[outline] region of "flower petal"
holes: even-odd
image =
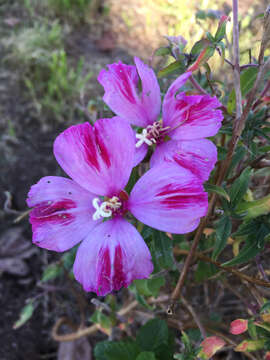
[[[171,126],[169,127],[174,128],[178,123],[178,116],[176,116],[176,109],[175,111],[176,103],[176,96],[179,91],[179,90],[186,82],[191,75],[193,73],[189,72],[186,72],[178,77],[171,85],[165,95],[163,102],[162,109],[162,113],[163,123],[164,127]]]
[[[36,184],[32,186],[28,194],[27,202],[28,206],[34,208],[30,214],[30,223],[32,224],[33,236],[33,242],[40,247],[60,252],[68,250],[85,238],[91,229],[101,221],[93,221],[92,216],[95,209],[92,205],[92,200],[95,196],[81,187],[72,180],[61,177],[48,176],[43,178]]]
[[[168,126],[172,129],[169,133],[169,136],[175,140],[186,140],[201,139],[205,137],[214,136],[218,131],[221,126],[221,123],[223,119],[222,111],[215,109],[221,105],[217,98],[209,95],[187,95],[183,93],[174,94],[174,97],[171,97],[171,102],[166,105],[164,101],[164,108],[163,106],[164,114],[163,119],[164,127]]]
[[[137,67],[137,72],[135,66],[127,65],[120,62],[108,65],[108,71],[102,70],[97,79],[104,88],[105,92],[103,99],[106,104],[118,115],[127,120],[132,124],[137,126],[144,127],[154,122],[159,115],[161,103],[160,90],[154,71],[145,64],[139,59],[135,57],[135,63]],[[142,91],[139,95],[138,84],[139,86],[139,75],[142,86]]]
[[[54,153],[58,162],[65,172],[76,182],[89,191],[99,195],[108,196],[117,195],[125,186],[128,181],[133,164],[135,149],[135,141],[133,132],[130,126],[125,120],[118,118],[96,120],[94,127],[87,123],[70,127],[57,137],[54,144]]]
[[[175,233],[185,233],[193,231],[197,227],[200,218],[206,214],[208,202],[207,195],[203,189],[201,180],[189,171],[174,164],[167,164],[154,167],[144,174],[135,185],[131,192],[127,207],[133,215],[143,223],[160,230]]]
[[[74,265],[74,273],[75,277],[83,286],[85,291],[92,291],[97,293],[97,295],[104,296],[114,290],[119,290],[122,286],[126,287],[135,279],[147,278],[153,270],[153,266],[151,260],[151,255],[143,239],[134,227],[121,217],[118,217],[111,220],[106,221],[96,227],[92,231],[79,247]]]
[[[210,173],[213,169],[217,160],[217,150],[215,145],[209,140],[205,139],[200,140],[186,141],[175,141],[171,140],[161,144],[157,146],[151,158],[150,165],[152,167],[161,164],[165,161],[170,163],[175,162],[180,166],[185,168],[191,171],[195,175],[199,177],[202,181],[206,181],[209,177]]]

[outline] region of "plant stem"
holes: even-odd
[[[240,83],[240,76],[239,55],[239,36],[238,15],[238,0],[233,0],[233,37],[234,67],[233,66],[234,73],[234,85],[236,97],[236,119],[239,119],[242,113],[242,99]]]

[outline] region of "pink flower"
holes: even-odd
[[[165,160],[169,162],[175,162],[180,166],[188,169],[203,180],[207,179],[214,166],[217,159],[217,153],[215,145],[205,138],[216,134],[220,127],[223,116],[221,111],[215,109],[221,105],[217,98],[209,95],[188,95],[179,91],[191,74],[191,72],[185,73],[177,78],[169,88],[164,98],[162,109],[162,119],[159,120],[161,105],[161,96],[158,82],[153,70],[143,63],[140,59],[135,57],[136,66],[126,65],[121,63],[108,65],[108,71],[102,70],[97,78],[106,91],[102,100],[118,115],[133,125],[144,129],[136,134],[137,142],[136,164],[144,158],[148,146],[157,145],[150,163],[151,167],[161,163]],[[139,85],[142,90],[139,92]]]
[[[82,241],[77,253],[73,269],[75,277],[83,286],[86,291],[93,291],[100,295],[104,295],[123,286],[127,287],[134,279],[148,278],[153,269],[150,253],[144,241],[134,226],[124,219],[124,215],[129,211],[142,222],[159,230],[180,233],[190,232],[197,227],[200,217],[204,216],[207,209],[207,195],[203,190],[201,183],[195,176],[185,169],[176,172],[175,165],[167,164],[150,169],[135,185],[129,196],[124,190],[127,183],[133,166],[135,147],[134,133],[127,121],[117,118],[97,120],[93,128],[89,123],[72,126],[58,136],[54,144],[54,154],[61,167],[72,178],[54,177],[44,177],[37,184],[32,186],[27,199],[28,206],[33,207],[30,216],[33,232],[33,242],[40,247],[61,252],[69,249]]]

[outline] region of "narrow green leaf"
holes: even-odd
[[[168,343],[169,336],[168,329],[166,321],[156,318],[149,321],[142,327],[140,329],[137,335],[136,340],[137,343],[142,350],[149,351],[153,351],[157,349],[163,344],[167,345]]]
[[[161,77],[167,76],[177,71],[179,73],[177,74],[182,74],[185,70],[185,66],[183,62],[178,60],[170,64],[166,67],[158,72],[158,78],[163,78]]]
[[[264,303],[260,310],[260,313],[263,313],[265,311],[269,311],[270,309],[270,301],[268,301]]]
[[[26,305],[25,305],[21,311],[20,316],[18,322],[17,320],[13,326],[13,329],[17,329],[23,325],[32,317],[34,310],[34,306],[33,301],[31,301]]]
[[[250,91],[253,86],[257,76],[258,70],[259,69],[255,67],[251,67],[241,72],[240,78],[240,82],[242,97],[244,98],[246,94]],[[229,96],[229,98],[227,107],[229,114],[230,112],[231,115],[235,108],[236,103],[235,90],[233,89]]]
[[[136,359],[137,360],[156,360],[155,354],[152,352],[143,352],[141,353],[140,353]]]
[[[98,360],[136,360],[137,357],[140,351],[138,345],[134,342],[129,341],[129,342],[120,341],[118,342],[102,341],[104,342],[99,342],[95,347],[94,351],[95,359]]]
[[[46,282],[50,280],[52,280],[62,275],[63,274],[63,270],[59,263],[54,263],[56,264],[52,264],[46,267],[43,273],[41,278],[41,282]]]
[[[155,270],[158,271],[165,269],[170,269],[174,268],[173,247],[173,242],[165,233],[160,231],[154,230],[152,234],[151,250],[152,256],[153,261],[155,266]]]
[[[160,56],[169,55],[171,52],[169,47],[162,47],[158,48],[155,52],[155,56]]]
[[[216,266],[212,264],[209,264],[205,262],[201,261],[199,261],[198,264],[194,277],[196,282],[201,282],[216,274],[218,270]]]
[[[230,201],[230,197],[226,191],[223,187],[212,184],[205,183],[204,186],[205,190],[208,192],[215,193],[221,196],[227,200],[229,203]]]
[[[264,240],[265,236],[269,233],[268,229],[263,223],[258,230],[256,234],[251,234],[247,239],[245,244],[236,257],[229,261],[223,264],[223,266],[232,266],[244,263],[255,257],[258,253],[262,251],[264,244]]]
[[[231,233],[232,227],[232,225],[231,220],[229,216],[223,216],[218,222],[216,228],[216,240],[212,256],[213,259],[216,260],[225,247],[227,243],[227,240]]]
[[[250,178],[252,173],[252,169],[248,168],[246,168],[239,177],[232,185],[229,191],[230,198],[231,200],[231,204],[233,208],[241,201],[246,192],[248,188]]]
[[[165,284],[165,280],[164,277],[155,277],[157,278],[143,279],[134,280],[134,282],[133,282],[136,287],[138,292],[142,295],[147,296],[152,296],[157,297],[159,294],[160,288]]]

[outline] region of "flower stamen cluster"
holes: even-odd
[[[157,143],[157,142],[160,138],[163,132],[169,128],[170,127],[163,128],[163,124],[161,119],[160,121],[154,122],[153,125],[148,125],[147,127],[143,129],[142,133],[138,134],[137,132],[136,137],[136,138],[140,140],[136,143],[136,148],[138,148],[144,143],[145,143],[149,146],[150,146]]]
[[[99,204],[100,200],[99,198],[95,198],[91,201],[93,205],[96,210],[92,217],[94,221],[95,220],[98,220],[103,217],[106,218],[112,216],[113,213],[117,210],[121,208],[122,204],[119,198],[115,196],[112,197],[112,198]]]

